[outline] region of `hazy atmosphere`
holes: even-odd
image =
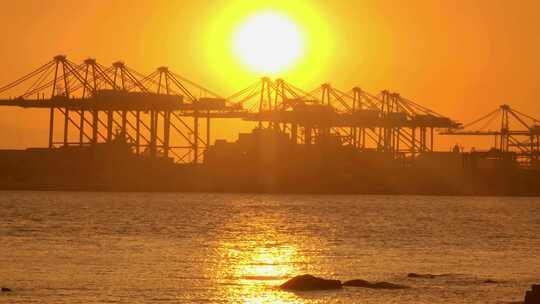
[[[0,0],[0,68],[0,303],[130,303],[336,304],[340,303],[403,304],[540,304],[540,107],[536,95],[540,78],[540,0],[310,0],[210,0],[206,1],[140,0]]]
[[[234,32],[247,18],[262,11],[274,11],[287,15],[298,27],[304,42],[302,54],[287,68],[271,75],[281,77],[308,91],[326,82],[346,91],[356,85],[374,94],[384,89],[397,92],[427,107],[461,122],[469,122],[506,103],[525,113],[540,116],[536,95],[538,84],[537,71],[540,66],[540,37],[537,32],[540,25],[537,13],[540,9],[540,3],[534,0],[512,1],[501,0],[443,1],[296,1],[213,1],[209,2],[175,1],[6,1],[0,13],[4,25],[0,30],[2,36],[0,86],[12,81],[49,61],[54,55],[63,54],[76,63],[90,57],[105,65],[120,60],[141,73],[147,74],[162,65],[226,97],[244,88],[266,73],[246,67],[234,52]],[[0,109],[3,118],[0,123],[3,148],[45,146],[47,135],[47,111]],[[443,138],[438,144],[445,150],[457,140]],[[235,138],[236,134],[217,129],[216,136]],[[470,139],[462,139],[462,143],[470,143]]]

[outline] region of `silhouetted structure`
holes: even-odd
[[[25,84],[30,83],[29,87],[15,98],[0,100],[0,106],[16,106],[26,108],[41,108],[50,110],[49,137],[49,149],[58,146],[82,146],[111,141],[116,130],[125,135],[135,147],[137,154],[147,149],[153,157],[161,153],[167,156],[171,153],[177,160],[198,162],[202,146],[208,146],[210,139],[210,119],[216,117],[241,117],[241,111],[210,91],[171,72],[165,67],[161,67],[151,74],[145,76],[131,69],[121,62],[114,62],[111,67],[102,66],[93,59],[88,59],[79,65],[68,60],[65,56],[59,55],[51,61],[27,75],[5,86],[0,88],[0,94],[15,90]],[[60,141],[55,141],[55,116],[56,112],[63,116],[62,136]],[[206,119],[206,135],[204,139],[199,129],[199,119]],[[188,85],[204,93],[206,97],[196,98],[188,89]],[[183,138],[182,145],[171,145],[171,139],[178,137]],[[193,119],[192,123],[185,120],[189,118]]]
[[[464,153],[458,152],[424,152],[417,155],[413,160],[405,158],[394,158],[392,152],[381,152],[374,149],[358,149],[353,146],[344,145],[337,136],[318,137],[318,141],[310,145],[296,143],[285,133],[279,130],[261,128],[247,134],[241,134],[236,142],[218,141],[206,151],[204,167],[214,190],[225,191],[229,190],[242,191],[328,193],[405,193],[444,194],[521,194],[535,195],[540,193],[540,171],[520,167],[513,153],[507,153],[502,159],[500,154],[492,151]]]
[[[312,144],[318,136],[334,135],[343,138],[345,142],[358,148],[367,148],[373,141],[378,151],[392,152],[396,158],[401,153],[415,153],[433,150],[434,128],[451,128],[460,125],[397,94],[383,91],[380,96],[373,96],[356,87],[348,93],[342,92],[325,83],[318,92],[307,93],[280,79],[274,82],[266,78],[228,98],[224,98],[162,67],[148,75],[142,75],[121,62],[114,62],[111,67],[102,66],[93,59],[87,59],[81,65],[72,62],[60,54],[43,66],[0,89],[0,94],[15,91],[27,83],[31,85],[13,99],[0,100],[0,105],[50,109],[49,147],[75,145],[81,146],[111,141],[116,130],[125,135],[139,153],[148,148],[152,156],[159,154],[171,155],[181,162],[200,162],[201,146],[207,148],[210,142],[211,118],[239,118],[288,132],[292,138],[307,145]],[[55,115],[58,111],[63,117],[62,136],[60,141],[55,140]],[[201,136],[200,119],[206,119],[205,136]],[[177,145],[170,144],[172,139],[180,138],[182,143]],[[205,97],[195,97],[194,90],[201,92]]]
[[[64,56],[56,56],[53,60],[27,75],[1,88],[0,94],[11,93],[18,97],[0,100],[0,106],[49,109],[49,148],[18,151],[0,151],[0,161],[6,169],[0,173],[0,186],[4,188],[46,188],[156,190],[305,192],[476,194],[539,194],[540,127],[537,120],[506,105],[484,117],[465,126],[388,90],[375,96],[356,87],[346,93],[326,83],[308,93],[281,79],[273,81],[266,77],[226,99],[162,66],[149,75],[142,75],[119,61],[106,68],[90,58],[79,64],[71,62]],[[434,152],[437,129],[448,135],[495,135],[495,149],[462,153],[457,145],[452,152]],[[252,133],[240,134],[238,141],[231,143],[219,139],[211,146],[211,121],[215,118],[241,119],[252,122],[257,126]],[[500,131],[469,130],[484,121],[493,122],[500,113]],[[69,178],[74,169],[84,173],[80,179]]]
[[[457,130],[451,129],[440,133],[444,135],[475,136],[493,136],[494,140],[494,145],[492,150],[484,154],[488,158],[495,159],[499,159],[506,162],[511,161],[517,161],[522,165],[532,167],[538,167],[540,155],[540,121],[526,114],[520,112],[512,108],[508,105],[501,105],[499,108]]]

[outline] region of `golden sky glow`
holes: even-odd
[[[106,66],[119,59],[146,75],[162,65],[225,96],[231,95],[262,77],[260,69],[251,68],[234,53],[234,36],[240,25],[252,16],[270,11],[285,17],[298,27],[304,42],[302,55],[275,75],[310,91],[326,81],[346,91],[357,85],[375,94],[384,89],[390,89],[448,116],[464,122],[472,121],[503,103],[508,103],[525,113],[540,116],[537,98],[540,38],[538,34],[540,2],[535,0],[512,1],[496,0],[438,1],[430,0],[360,1],[338,0],[333,1],[247,0],[183,1],[139,1],[117,0],[113,1],[22,0],[5,2],[0,13],[4,25],[0,30],[3,39],[0,51],[0,84],[8,83],[47,62],[56,54],[66,54],[73,61],[80,62],[88,57],[93,57]],[[1,109],[0,134],[2,147],[44,146],[47,140],[47,114],[42,111]],[[216,131],[216,136],[225,134],[236,123],[228,122]]]

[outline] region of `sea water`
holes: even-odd
[[[0,303],[428,303],[507,303],[522,300],[526,289],[533,283],[540,283],[540,198],[492,197],[378,196],[221,194],[149,193],[0,192],[0,286],[9,287],[13,292],[0,294]],[[341,290],[297,293],[278,290],[277,286],[299,273],[341,280],[359,279],[403,284],[412,288],[399,290],[382,290],[347,287]],[[441,275],[432,279],[410,278],[406,275],[413,272]]]

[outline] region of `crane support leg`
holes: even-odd
[[[156,155],[156,139],[157,135],[156,124],[157,113],[154,111],[150,111],[150,155],[153,159]]]
[[[206,149],[209,149],[211,141],[211,124],[210,113],[208,110],[206,121]]]
[[[98,130],[99,126],[98,125],[99,119],[98,114],[99,116],[99,112],[97,110],[93,110],[92,115],[92,120],[93,118],[92,125],[92,142],[93,144],[97,144],[98,140]]]
[[[305,128],[305,135],[304,144],[307,145],[311,145],[312,141],[312,128],[307,126]]]
[[[432,152],[434,148],[434,129],[435,128],[431,127],[430,132],[430,152]]]
[[[123,110],[125,111],[122,111],[122,116],[121,129],[122,135],[127,137],[127,111]]]
[[[292,143],[296,144],[297,143],[298,125],[296,123],[292,123],[291,126],[291,137]]]
[[[82,146],[83,146],[84,138],[84,124],[85,112],[86,111],[82,110],[80,112],[79,130],[79,145]]]
[[[107,141],[109,142],[113,141],[112,140],[113,133],[112,135],[113,129],[113,112],[109,110],[108,112],[107,110]]]
[[[136,111],[136,136],[135,140],[136,148],[136,153],[139,154],[140,152],[140,122],[141,124],[140,117],[140,111]]]
[[[193,162],[194,163],[196,164],[198,161],[198,145],[199,129],[198,116],[198,112],[195,112],[194,115],[194,126],[193,131],[194,135],[193,148],[194,155]]]
[[[66,107],[64,115],[64,128],[63,141],[63,145],[66,146],[68,145],[68,135],[69,117],[69,111]]]
[[[53,144],[54,124],[54,108],[52,108],[51,107],[50,112],[49,137],[49,148],[53,148]]]
[[[165,111],[164,116],[164,144],[164,153],[165,157],[168,157],[170,148],[170,111]]]
[[[415,128],[411,128],[411,144],[410,142],[411,152],[412,157],[414,160],[416,153],[416,140],[415,136],[416,134],[416,130]]]

